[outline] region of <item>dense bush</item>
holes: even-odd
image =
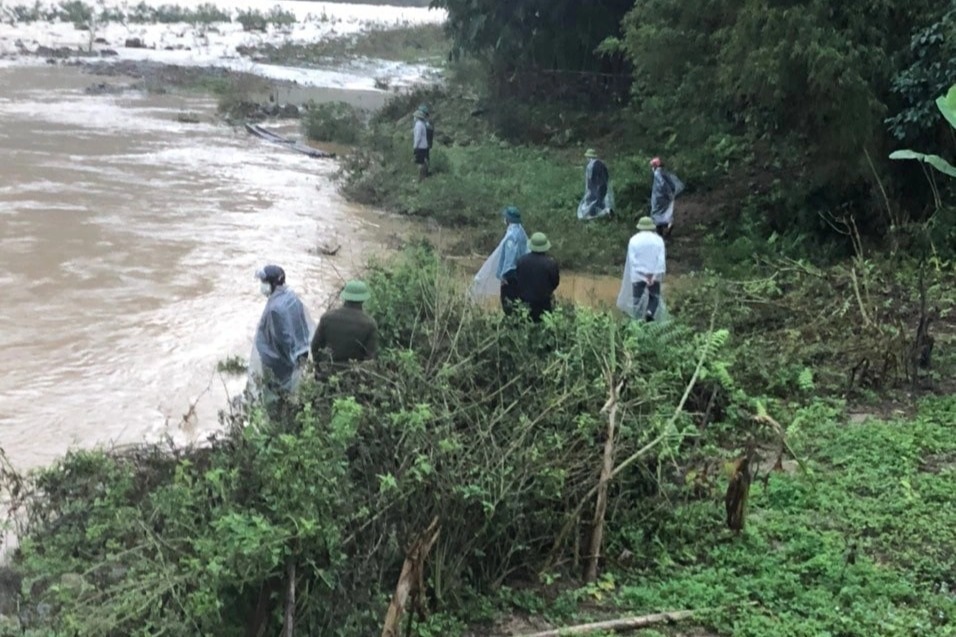
[[[297,402],[269,416],[258,410],[201,449],[178,451],[149,448],[130,453],[77,452],[31,479],[4,481],[22,521],[16,567],[26,577],[24,609],[47,603],[53,612],[46,618],[28,614],[31,626],[49,625],[76,635],[153,634],[160,626],[168,635],[231,635],[247,626],[275,634],[281,621],[273,602],[293,564],[298,582],[297,620],[305,634],[368,635],[378,626],[411,540],[437,518],[442,531],[427,564],[432,606],[454,608],[473,591],[488,591],[516,578],[529,578],[549,564],[575,564],[577,543],[594,509],[589,497],[602,458],[608,388],[622,382],[616,457],[622,459],[648,445],[642,462],[623,470],[612,486],[615,511],[640,508],[657,487],[651,477],[657,456],[677,452],[687,432],[697,430],[690,418],[673,416],[685,387],[703,356],[702,373],[718,383],[728,375],[719,358],[724,335],[694,334],[679,327],[622,322],[617,316],[564,308],[540,326],[480,311],[466,303],[456,280],[429,251],[410,252],[399,268],[375,268],[369,278],[374,295],[369,308],[379,323],[385,351],[379,361],[346,372],[323,384],[306,384]]]
[[[353,106],[345,102],[324,102],[319,104],[311,103],[302,123],[305,133],[309,139],[319,141],[352,144],[358,141],[363,132],[364,122],[358,110]]]

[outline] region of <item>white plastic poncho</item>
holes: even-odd
[[[663,284],[664,275],[666,271],[666,253],[663,239],[653,231],[643,231],[634,235],[629,242],[627,259],[624,269],[621,286],[617,301],[617,308],[633,318],[644,317],[649,299],[649,295],[646,291],[635,305],[633,283],[649,275],[654,275],[655,281],[659,281]],[[655,321],[665,320],[667,316],[662,287],[659,304],[654,316]]]
[[[300,380],[299,358],[309,353],[314,324],[305,308],[297,296],[285,286],[280,286],[270,295],[259,322],[249,365],[250,389],[254,394],[258,394],[260,382],[267,370],[279,387],[286,391],[294,391]]]
[[[585,173],[585,193],[578,207],[577,214],[579,220],[588,220],[598,218],[610,214],[614,207],[614,199],[612,186],[609,177],[609,172],[604,162],[598,159],[591,159],[588,163]]]
[[[528,237],[521,223],[510,223],[500,243],[484,263],[475,276],[469,292],[470,298],[475,301],[479,301],[490,298],[497,298],[500,294],[502,277],[516,268],[518,259],[528,253]]]

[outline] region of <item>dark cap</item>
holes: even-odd
[[[279,266],[269,264],[271,265],[267,265],[256,273],[257,278],[261,280],[269,283],[274,286],[280,286],[285,284],[286,276],[284,270]]]

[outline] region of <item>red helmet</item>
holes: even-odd
[[[659,157],[655,157],[650,160],[650,166],[654,168],[661,167],[662,163],[661,159]]]

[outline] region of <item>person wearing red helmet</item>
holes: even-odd
[[[672,230],[675,198],[684,190],[684,185],[676,175],[664,169],[662,160],[657,156],[650,160],[650,164],[653,176],[651,200],[651,216],[660,235],[664,237],[669,237]]]

